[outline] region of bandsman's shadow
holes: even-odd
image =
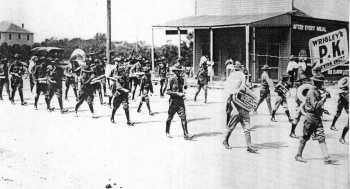
[[[193,139],[199,138],[202,137],[212,137],[224,134],[221,132],[204,132],[202,133],[194,134],[192,138]]]
[[[204,117],[200,118],[192,118],[187,120],[188,123],[196,121],[208,120],[212,118],[209,117]]]

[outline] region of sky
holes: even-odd
[[[78,37],[86,39],[91,38],[98,32],[102,33],[106,33],[106,0],[0,0],[0,21],[9,21],[18,25],[24,24],[25,28],[33,32],[35,42],[40,42],[47,38],[53,37],[60,38],[71,38]],[[112,41],[119,41],[121,40],[130,41],[142,40],[151,43],[151,25],[160,24],[170,20],[194,15],[194,0],[111,0],[112,8]],[[166,37],[163,30],[156,29],[155,32],[155,44],[161,44],[170,39]]]

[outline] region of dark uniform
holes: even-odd
[[[62,79],[64,76],[63,69],[55,64],[59,64],[58,63],[57,61],[52,61],[47,67],[46,71],[48,84],[48,89],[46,93],[45,98],[47,106],[47,108],[49,111],[53,111],[54,109],[55,108],[51,108],[50,104],[53,96],[55,94],[58,100],[59,106],[62,114],[63,113],[65,112],[68,111],[63,108],[62,93]]]
[[[258,102],[258,104],[255,110],[256,111],[261,103],[266,99],[267,104],[270,114],[272,113],[271,100],[270,91],[269,87],[270,88],[269,80],[270,80],[269,76],[266,70],[270,69],[269,68],[266,64],[265,66],[263,66],[262,70],[264,70],[264,71],[261,76],[262,87],[260,91],[260,98]]]
[[[34,66],[32,74],[33,74],[34,81],[36,85],[36,91],[35,95],[34,108],[37,109],[37,104],[39,99],[40,93],[46,94],[48,89],[48,83],[46,75],[47,66],[44,60],[42,58],[39,63]]]
[[[144,101],[145,102],[149,111],[149,114],[152,115],[154,115],[153,114],[150,107],[149,92],[153,93],[153,87],[152,83],[151,74],[148,67],[146,67],[145,69],[144,67],[145,74],[142,76],[141,81],[140,89],[142,92],[142,97],[140,102],[138,108],[137,112],[141,112],[141,108]]]
[[[132,66],[130,71],[131,75],[130,80],[131,78],[132,86],[132,100],[134,100],[135,94],[137,87],[140,83],[141,77],[140,75],[135,75],[135,73],[143,72],[142,71],[142,66],[140,62],[139,61],[137,62]]]
[[[91,85],[91,81],[95,78],[95,76],[92,70],[87,66],[83,69],[81,69],[80,80],[80,87],[78,99],[75,109],[76,115],[77,115],[78,110],[81,105],[84,101],[86,101],[93,116],[94,118],[93,98],[94,100],[94,89],[92,83]]]
[[[95,59],[95,66],[93,66],[93,70],[96,77],[103,76],[105,74],[105,70],[103,64],[101,64],[98,60],[96,61]],[[93,84],[94,90],[97,91],[97,92],[99,96],[100,104],[104,104],[103,100],[102,87],[102,81],[98,82],[97,82]]]
[[[197,79],[198,87],[197,92],[195,94],[194,101],[198,100],[197,99],[197,97],[200,92],[202,88],[204,89],[205,103],[207,102],[207,92],[209,79],[207,65],[205,64],[203,64],[199,70],[197,75]]]
[[[161,64],[160,62],[159,69],[160,85],[160,96],[164,96],[164,92],[165,93],[168,82],[167,74],[168,72],[168,68],[164,62],[162,62]]]
[[[342,110],[345,109],[346,113],[349,114],[349,84],[348,80],[349,80],[348,76],[339,80],[338,85],[339,89],[341,90],[339,94],[337,109],[336,114],[333,119],[331,127],[332,130],[336,130],[335,124],[337,120],[341,114]],[[347,123],[347,124],[343,129],[342,134],[339,140],[340,142],[344,144],[345,142],[345,137],[349,129],[349,119]]]
[[[323,154],[325,159],[325,163],[331,163],[334,161],[329,159],[328,151],[326,146],[325,139],[325,135],[321,117],[323,112],[323,106],[326,100],[326,99],[330,97],[329,92],[321,96],[321,88],[323,84],[324,78],[322,75],[316,75],[312,78],[314,81],[314,87],[310,89],[307,94],[305,102],[303,107],[305,112],[305,118],[302,138],[300,139],[300,143],[297,154],[295,157],[296,161],[307,162],[302,158],[302,154],[306,143],[312,135],[314,140],[318,140]]]
[[[8,68],[8,64],[7,59],[4,58],[0,60],[0,100],[4,99],[3,98],[2,94],[3,88],[4,86],[8,95],[9,100],[11,96],[10,97],[9,83]]]
[[[117,110],[120,106],[123,103],[123,107],[127,121],[127,125],[132,126],[135,124],[130,121],[129,104],[128,100],[129,90],[129,79],[127,69],[128,68],[124,65],[118,65],[118,67],[114,68],[111,72],[111,73],[110,77],[113,78],[112,89],[113,98],[112,101],[113,107],[111,117],[111,123],[115,123],[114,117]]]
[[[11,96],[11,102],[14,103],[14,98],[17,88],[19,93],[21,101],[21,104],[25,106],[26,102],[24,102],[23,95],[23,81],[22,77],[24,74],[26,70],[24,65],[18,60],[15,60],[11,65],[9,69],[9,72],[11,76],[11,91],[12,89]]]
[[[342,112],[343,108],[348,114],[349,108],[349,89],[347,85],[345,85],[341,90],[340,94],[339,92],[339,96],[338,100],[336,113],[334,117],[332,122],[331,127],[332,130],[336,130],[336,129],[335,125],[337,120],[340,116]]]
[[[189,133],[187,127],[187,123],[185,107],[184,98],[185,98],[184,89],[184,78],[181,77],[181,73],[182,71],[181,66],[176,66],[173,72],[175,72],[175,76],[170,79],[168,84],[167,93],[170,97],[169,102],[168,117],[166,123],[166,134],[169,138],[170,136],[170,128],[171,122],[176,112],[178,114],[181,120],[184,136],[185,139],[191,139],[192,137]]]
[[[288,107],[286,96],[287,91],[289,90],[291,86],[290,85],[288,82],[289,77],[288,75],[284,75],[282,79],[275,87],[275,91],[277,94],[277,98],[275,102],[275,106],[272,112],[271,120],[274,121],[275,121],[275,115],[278,110],[278,109],[281,104],[290,122],[292,121]]]
[[[71,61],[69,65],[65,68],[65,74],[66,78],[65,83],[65,99],[68,100],[68,93],[70,86],[72,86],[75,98],[78,100],[77,87],[78,89],[78,70],[77,70],[79,67],[78,63],[75,61]]]

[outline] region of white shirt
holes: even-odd
[[[297,63],[294,61],[289,61],[287,68],[286,72],[287,71],[288,72],[293,70],[294,69],[298,69],[299,68],[298,63]]]
[[[225,91],[229,94],[234,94],[238,92],[245,83],[245,76],[243,72],[241,71],[233,71],[228,78],[225,84]]]

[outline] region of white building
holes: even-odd
[[[17,44],[20,45],[29,45],[29,46],[33,45],[33,41],[34,35],[33,33],[25,29],[24,30],[24,25],[23,23],[21,27],[12,23],[6,21],[2,21],[1,23],[0,21],[0,45],[4,43],[8,43],[6,44],[11,45]]]

